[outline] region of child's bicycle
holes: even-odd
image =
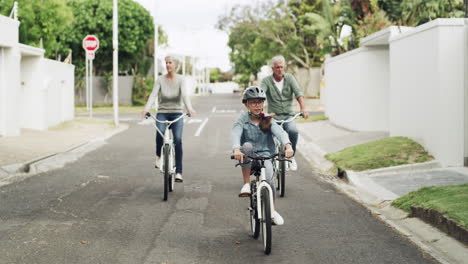
[[[279,153],[278,159],[275,159],[274,165],[276,178],[276,186],[278,191],[280,195],[280,197],[284,197],[285,191],[285,177],[286,171],[289,165],[288,162],[292,162],[289,160],[284,158],[284,148],[276,137],[274,137],[274,140],[276,148],[277,153]],[[283,125],[290,122],[303,115],[302,113],[297,113],[292,117],[286,120],[277,120],[273,119],[275,122],[283,128]]]
[[[267,160],[273,159],[279,155],[275,154],[269,157],[259,157],[245,156],[251,159],[252,164],[251,167],[251,175],[255,175],[255,178],[251,180],[250,187],[251,185],[250,206],[249,206],[251,230],[253,238],[257,239],[260,233],[260,226],[261,226],[263,245],[265,254],[270,254],[272,246],[272,230],[271,232],[272,221],[271,214],[275,211],[273,192],[271,187],[266,180],[264,161]],[[239,162],[236,167],[243,164]],[[234,159],[233,155],[230,159]]]
[[[175,169],[176,171],[175,162],[175,148],[172,136],[172,133],[170,133],[171,125],[181,119],[185,116],[191,116],[188,113],[184,114],[172,121],[163,121],[156,119],[156,117],[150,113],[147,113],[145,117],[147,118],[151,117],[153,119],[157,122],[167,124],[164,134],[157,128],[156,124],[153,124],[156,130],[163,138],[163,143],[161,153],[161,158],[162,162],[160,166],[160,170],[163,174],[163,178],[164,190],[163,200],[166,201],[168,197],[168,192],[172,192],[174,188],[175,176]]]

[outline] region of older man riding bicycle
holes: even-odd
[[[263,79],[260,86],[264,90],[266,95],[269,113],[274,113],[277,120],[285,120],[290,118],[294,115],[292,109],[292,104],[293,98],[296,98],[300,107],[300,112],[302,112],[305,119],[308,119],[308,114],[305,109],[304,98],[303,93],[299,87],[295,78],[290,74],[284,72],[285,60],[283,56],[277,56],[272,58],[271,63],[273,74]],[[296,123],[293,121],[284,124],[284,129],[287,133],[292,144],[292,147],[295,153],[298,140],[298,131],[296,127]],[[291,158],[290,170],[297,170],[297,164],[294,158]]]

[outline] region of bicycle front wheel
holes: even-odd
[[[251,184],[250,207],[249,209],[250,211],[250,218],[251,230],[253,238],[256,239],[258,238],[260,231],[260,221],[258,218],[257,198],[256,191],[256,181],[252,179]]]
[[[163,177],[164,191],[163,200],[166,201],[168,197],[170,176],[169,173],[169,150],[169,146],[167,145],[166,144],[163,148],[163,159],[164,164]]]
[[[262,236],[264,251],[266,255],[270,254],[272,245],[272,229],[271,231],[272,225],[271,213],[270,200],[270,193],[268,189],[264,187],[261,191],[261,195],[262,223],[261,225],[262,229]]]
[[[278,188],[280,196],[280,197],[284,197],[285,191],[285,177],[286,165],[286,161],[280,161],[279,164],[279,173],[278,178],[279,176],[278,183]]]
[[[170,164],[169,176],[168,185],[169,183],[168,189],[169,187],[169,192],[171,192],[174,190],[175,176],[175,165],[174,167],[175,162],[174,149],[172,148],[170,148],[170,152],[169,159],[170,159],[168,163]]]

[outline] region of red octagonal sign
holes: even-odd
[[[97,37],[93,35],[87,35],[83,40],[83,48],[88,51],[93,52],[95,52],[99,47],[99,41]]]

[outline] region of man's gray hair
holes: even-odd
[[[284,57],[282,56],[276,56],[272,58],[271,61],[271,67],[274,67],[275,64],[280,62],[281,63],[282,63],[284,67],[286,63],[286,62]]]

